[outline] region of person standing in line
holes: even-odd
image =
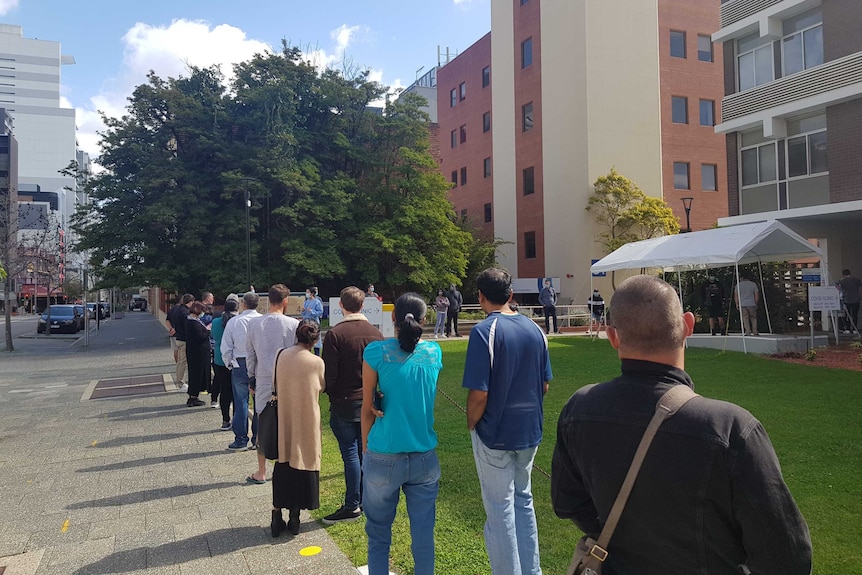
[[[187,358],[188,380],[188,394],[187,407],[195,407],[204,405],[204,402],[198,399],[199,394],[205,391],[210,372],[210,335],[200,318],[206,309],[203,303],[195,301],[190,306],[184,331],[186,340],[185,352]]]
[[[758,336],[757,321],[757,307],[760,297],[760,293],[757,286],[750,278],[747,274],[743,274],[742,279],[737,285],[734,291],[734,299],[737,310],[741,310],[743,335],[749,335]]]
[[[549,334],[551,330],[551,324],[550,319],[553,319],[553,333],[558,334],[560,333],[558,329],[556,308],[557,298],[557,293],[551,283],[550,278],[546,278],[544,282],[544,286],[539,294],[539,302],[543,309],[545,324],[545,333]]]
[[[812,567],[812,551],[809,530],[781,475],[779,461],[764,427],[748,411],[731,403],[695,396],[661,425],[650,447],[607,550],[604,572],[648,575],[708,573],[712,574],[809,575]],[[582,387],[568,400],[559,417],[551,474],[551,501],[558,517],[572,520],[583,533],[596,537],[606,523],[636,451],[661,397],[674,386],[695,386],[685,369],[685,340],[694,331],[694,314],[684,311],[672,286],[655,276],[638,275],[622,281],[613,295],[607,331],[608,340],[621,360],[621,376],[606,382]]]
[[[421,339],[427,308],[425,301],[416,293],[405,293],[396,300],[393,315],[396,337],[368,343],[363,354],[363,398],[361,419],[363,450],[363,483],[362,504],[366,519],[365,528],[368,540],[368,575],[388,575],[392,528],[401,491],[404,491],[411,532],[411,545],[415,575],[433,575],[435,570],[435,553],[434,530],[440,474],[440,467],[436,451],[437,435],[433,428],[437,381],[442,365],[442,354],[438,343]]]
[[[272,478],[272,511],[271,534],[277,538],[282,530],[289,529],[294,536],[300,534],[300,509],[319,509],[319,475],[321,463],[321,429],[319,396],[325,387],[324,362],[311,351],[319,338],[320,328],[318,323],[310,319],[303,319],[298,325],[293,336],[297,344],[277,354],[274,362],[276,393],[278,400],[278,459],[274,466]],[[284,508],[289,509],[289,521],[285,524],[281,513]]]
[[[447,320],[445,334],[446,338],[454,333],[454,337],[460,337],[458,326],[458,319],[459,313],[463,304],[463,298],[461,293],[457,288],[454,283],[450,283],[449,289],[446,293],[450,303],[447,313]]]
[[[210,333],[214,343],[213,367],[214,371],[213,384],[218,391],[220,398],[220,406],[222,418],[221,431],[227,431],[231,429],[231,423],[230,408],[233,402],[233,395],[231,381],[231,372],[225,364],[220,352],[225,326],[229,320],[235,316],[238,306],[236,299],[226,299],[223,313],[212,321]]]
[[[283,313],[288,303],[289,289],[283,284],[277,284],[270,287],[268,294],[269,310],[267,314],[250,320],[248,326],[247,346],[246,344],[248,377],[256,382],[252,391],[254,397],[255,419],[262,412],[271,396],[276,357],[280,349],[290,348],[295,344],[298,320]],[[258,470],[245,478],[248,483],[263,484],[266,480],[266,459],[262,449],[256,441],[257,424],[253,421],[253,444],[257,447],[258,461]]]
[[[723,311],[724,303],[724,288],[714,275],[710,275],[707,280],[703,285],[701,291],[701,298],[707,308],[707,312],[709,317],[709,323],[711,335],[723,334],[725,331],[725,323]],[[716,323],[718,327],[718,331],[716,331]]]
[[[447,337],[445,333],[446,324],[450,303],[449,298],[445,295],[445,291],[441,288],[438,293],[434,303],[434,308],[436,312],[436,319],[434,333],[434,338],[439,338],[440,336]]]
[[[262,316],[256,310],[259,303],[259,297],[253,290],[244,294],[242,299],[244,311],[229,321],[225,327],[220,350],[224,364],[231,370],[231,381],[234,400],[234,415],[232,421],[232,430],[235,436],[234,441],[227,447],[231,450],[239,451],[248,449],[249,438],[248,405],[250,392],[249,377],[247,367],[247,338],[249,321],[254,318]]]
[[[305,298],[301,315],[302,319],[308,319],[314,321],[319,325],[324,312],[323,305],[321,299],[317,297],[318,288],[314,286],[306,288]],[[318,341],[314,347],[314,353],[319,356],[322,342]]]
[[[842,278],[839,282],[839,286],[843,295],[843,300],[852,324],[844,330],[844,334],[853,333],[858,334],[858,319],[860,304],[862,300],[862,282],[857,278],[851,275],[850,269],[844,269],[842,272]]]
[[[477,281],[479,305],[489,316],[470,331],[462,385],[468,389],[467,418],[486,517],[484,537],[493,575],[516,575],[541,574],[537,526],[531,487],[531,473],[537,448],[542,439],[543,417],[543,400],[552,376],[547,339],[541,328],[525,316],[510,310],[509,303],[512,297],[511,275],[503,269],[488,268],[479,275]]]
[[[188,391],[189,387],[186,379],[188,368],[186,354],[186,336],[185,332],[186,324],[186,319],[189,314],[189,307],[195,300],[192,294],[187,293],[182,296],[177,304],[169,311],[166,323],[169,329],[169,335],[173,338],[172,342],[175,347],[174,352],[174,356],[176,363],[176,376],[175,383],[181,386],[180,391],[184,393]]]
[[[588,333],[592,334],[595,325],[596,334],[600,331],[604,321],[605,307],[605,303],[598,289],[596,288],[588,299],[587,304],[590,310],[590,324]]]
[[[326,525],[357,520],[361,515],[361,477],[362,455],[361,409],[362,405],[362,358],[364,350],[369,343],[382,340],[383,336],[377,328],[370,324],[365,315],[361,313],[365,297],[361,289],[350,285],[341,291],[339,305],[344,315],[340,322],[328,330],[324,339],[322,358],[325,364],[326,391],[330,404],[330,427],[338,443],[344,465],[345,487],[345,499],[341,508],[323,518],[322,522]]]
[[[213,307],[214,301],[214,296],[212,292],[204,291],[201,295],[201,303],[203,303],[206,309],[200,318],[207,330],[211,330],[213,320],[218,316]],[[213,369],[211,368],[205,392],[210,394],[210,408],[219,409],[219,391],[217,387],[214,383],[213,374]],[[210,363],[212,366],[214,354],[214,339],[210,334],[210,342],[211,346],[210,357]]]
[[[375,291],[375,287],[373,284],[369,284],[366,290],[365,297],[373,297],[382,302],[383,300],[382,296],[376,293]]]

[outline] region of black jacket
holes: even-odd
[[[811,570],[811,544],[808,529],[782,477],[776,454],[762,425],[746,410],[726,402],[696,397],[662,425],[652,443],[608,549],[610,555],[604,565],[603,575],[696,575],[739,574],[738,566],[745,563],[755,575],[808,575]],[[673,385],[693,385],[685,371],[648,361],[622,360],[622,376],[608,382],[582,388],[573,395],[560,415],[552,468],[552,503],[557,516],[572,519],[583,532],[598,535],[620,488],[640,440],[661,395]]]

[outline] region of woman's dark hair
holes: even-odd
[[[225,329],[229,320],[237,315],[238,303],[236,300],[227,300],[224,305],[224,308],[222,316],[222,327]]]
[[[206,311],[206,306],[200,302],[194,301],[190,307],[190,313],[197,315],[200,315]]]
[[[319,325],[315,320],[309,319],[303,319],[298,326],[295,333],[297,344],[307,345],[316,343],[319,337],[320,329]]]
[[[422,297],[412,291],[401,295],[396,301],[394,307],[394,324],[398,332],[398,338],[401,349],[409,353],[413,352],[421,337],[422,333],[421,320],[425,318],[427,306]]]

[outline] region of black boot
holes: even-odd
[[[281,509],[276,510],[272,510],[271,529],[271,533],[273,538],[277,538],[281,532],[287,530],[287,525],[283,519]]]
[[[297,508],[289,510],[289,519],[288,526],[293,535],[298,535],[300,531],[300,510]]]

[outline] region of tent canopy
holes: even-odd
[[[591,273],[605,272],[625,269],[648,268],[656,267],[689,270],[758,262],[783,261],[821,256],[821,250],[779,222],[769,221],[660,237],[626,244],[590,266]]]

